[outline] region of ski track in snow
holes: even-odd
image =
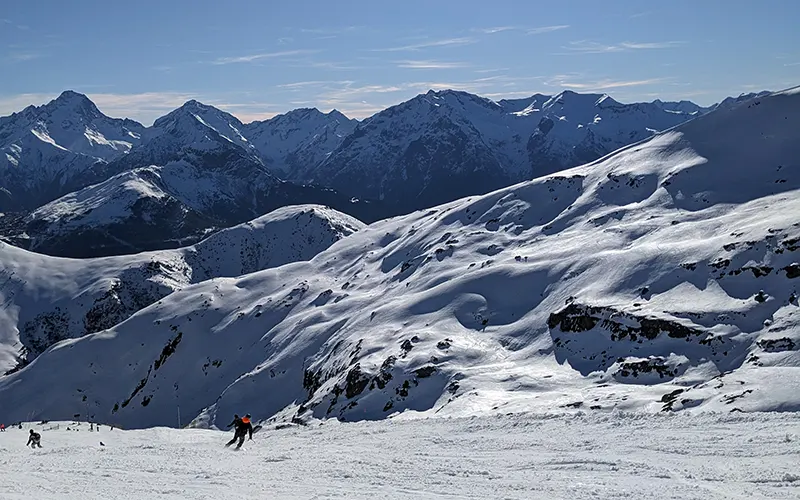
[[[232,434],[211,430],[158,428],[134,431],[111,430],[105,425],[100,432],[87,433],[87,423],[78,425],[79,432],[65,430],[70,423],[34,425],[42,434],[43,449],[30,450],[24,447],[30,425],[0,433],[0,499],[9,500],[40,498],[67,500],[157,498],[162,499],[321,498],[434,498],[581,499],[585,498],[668,499],[766,498],[785,499],[800,497],[800,414],[697,415],[652,415],[615,412],[606,414],[532,415],[521,414],[482,418],[395,420],[343,424],[333,421],[279,430],[263,429],[238,452],[222,447]]]

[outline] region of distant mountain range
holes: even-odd
[[[605,95],[567,92],[496,102],[460,91],[430,91],[358,123],[335,110],[325,114],[315,109],[299,109],[267,120],[244,124],[228,113],[193,100],[155,121],[150,128],[131,120],[108,118],[83,94],[67,91],[49,103],[0,118],[0,214],[0,234],[5,241],[46,254],[76,257],[101,256],[177,247],[195,242],[212,232],[249,220],[282,206],[306,203],[324,204],[368,222],[450,201],[466,195],[480,194],[531,178],[588,162],[732,101],[706,109],[687,101],[622,104]]]

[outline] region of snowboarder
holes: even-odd
[[[250,420],[251,416],[248,414],[242,418],[235,414],[234,419],[227,427],[229,428],[233,426],[235,429],[235,433],[233,439],[224,445],[227,447],[238,441],[236,449],[240,449],[244,441],[249,432],[249,439],[252,440],[253,428]]]
[[[31,448],[42,448],[41,444],[40,443],[41,435],[33,430],[34,429],[31,429],[29,439],[26,445],[27,446],[31,446]]]

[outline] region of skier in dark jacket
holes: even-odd
[[[41,434],[37,433],[32,429],[31,428],[28,443],[27,441],[26,446],[30,446],[33,448],[42,448],[41,443],[40,445]]]
[[[252,440],[253,428],[250,419],[250,414],[248,414],[243,418],[239,418],[238,414],[234,416],[234,420],[227,427],[229,428],[233,426],[235,429],[235,433],[233,439],[226,444],[225,447],[232,445],[238,440],[238,444],[235,449],[240,449],[246,437],[249,433],[249,439]]]

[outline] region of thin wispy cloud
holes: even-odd
[[[15,52],[17,53],[12,53],[8,55],[8,59],[15,62],[23,62],[32,60],[44,57],[44,55],[40,53],[28,52]]]
[[[372,49],[373,51],[382,52],[407,51],[414,51],[436,47],[443,47],[462,46],[472,44],[478,41],[474,38],[468,37],[459,37],[457,38],[452,38],[426,41],[408,45],[377,49]]]
[[[450,62],[426,60],[405,60],[401,61],[394,61],[398,68],[417,69],[453,69],[469,67],[469,64],[462,62]]]
[[[473,29],[473,31],[486,34],[492,34],[507,31],[516,30],[520,28],[512,26],[497,26],[499,27],[481,28],[477,28]]]
[[[354,32],[360,30],[364,28],[363,26],[343,26],[345,27],[331,28],[301,28],[299,31],[303,33],[323,35],[337,35]]]
[[[319,50],[304,50],[293,50],[273,52],[268,52],[256,54],[252,54],[243,56],[227,57],[218,58],[212,61],[212,64],[219,65],[243,63],[250,63],[268,59],[282,58],[287,57],[312,54],[320,52]]]
[[[551,26],[538,27],[526,30],[526,34],[530,35],[534,35],[548,33],[561,30],[566,29],[570,27],[570,25],[555,25]]]
[[[782,66],[788,67],[793,66],[800,66],[800,62],[795,62],[793,63],[786,63]]]
[[[598,42],[583,40],[571,42],[563,48],[573,54],[593,54],[612,53],[636,50],[644,50],[665,49],[674,48],[685,44],[687,42],[679,41],[653,42],[623,42],[616,44],[603,44]]]
[[[319,87],[329,85],[347,85],[355,82],[349,81],[340,81],[318,80],[313,81],[303,81],[277,85],[278,88],[288,89],[293,90],[302,89],[312,87]]]
[[[344,70],[349,71],[363,69],[363,66],[341,61],[325,61],[303,60],[297,60],[299,61],[294,61],[292,65],[296,67],[305,67],[329,70],[345,71]]]
[[[666,80],[662,78],[653,78],[655,79],[631,80],[605,80],[586,82],[565,81],[557,80],[548,82],[547,85],[554,86],[562,88],[579,90],[584,91],[589,91],[606,90],[631,87],[651,85],[663,83]]]
[[[652,49],[664,49],[671,48],[682,45],[686,42],[678,41],[670,41],[668,42],[624,42],[619,45],[624,49],[643,50]]]

